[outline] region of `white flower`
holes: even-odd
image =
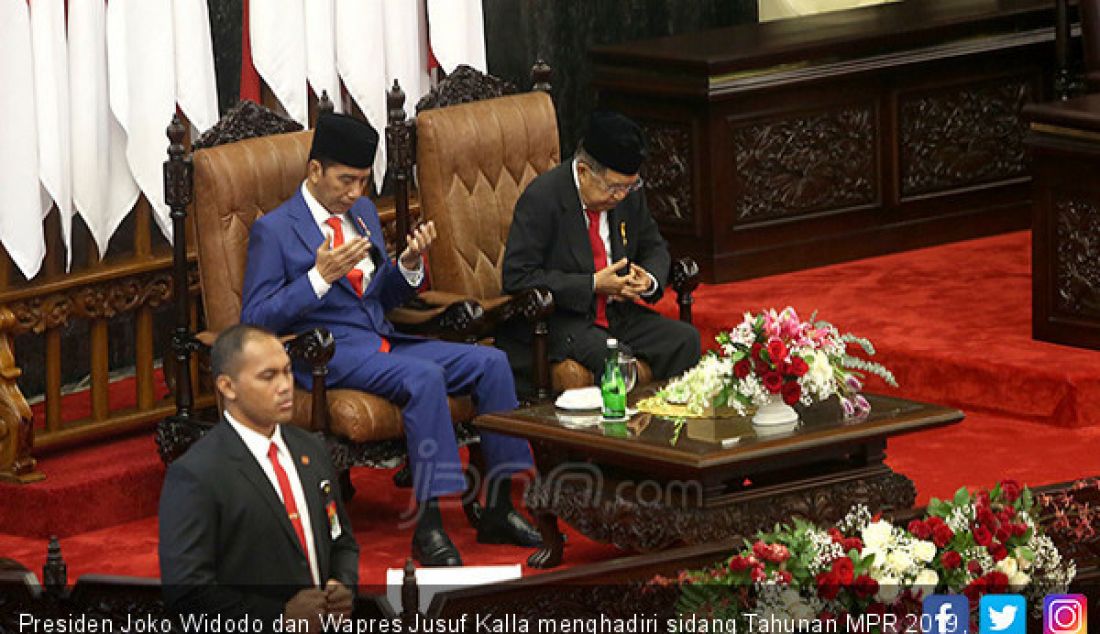
[[[886,566],[896,574],[903,575],[911,569],[914,565],[914,560],[907,552],[900,550],[893,550],[887,557]]]
[[[914,558],[921,563],[928,563],[932,561],[937,551],[936,545],[931,542],[923,540],[916,540],[913,544],[911,550]]]
[[[1012,590],[1019,593],[1030,581],[1030,576],[1023,572],[1018,571],[1009,576],[1009,585]]]
[[[897,597],[900,589],[898,579],[892,576],[887,575],[877,579],[879,585],[879,589],[875,596],[876,600],[882,603],[889,604],[893,602]]]
[[[870,524],[863,530],[861,535],[863,543],[867,549],[875,551],[882,551],[886,550],[891,540],[893,529],[891,524],[882,520]]]
[[[914,581],[914,585],[925,588],[925,593],[927,594],[931,593],[939,582],[938,574],[933,569],[924,569],[919,572]]]
[[[995,569],[1003,573],[1010,578],[1019,571],[1019,567],[1017,561],[1014,557],[1006,557],[995,564]]]

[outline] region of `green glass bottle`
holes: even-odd
[[[607,341],[607,353],[601,385],[602,402],[603,406],[602,413],[604,418],[610,420],[622,420],[626,418],[626,391],[625,382],[620,369],[619,358],[619,348],[617,340],[610,337]]]

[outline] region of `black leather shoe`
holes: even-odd
[[[426,531],[419,531],[414,534],[412,542],[412,555],[422,566],[435,567],[461,566],[462,562],[457,549],[451,541],[445,531],[441,529],[433,529]]]
[[[513,509],[500,518],[484,513],[478,529],[477,542],[485,544],[511,544],[524,547],[541,547],[543,543],[540,533],[520,513]]]

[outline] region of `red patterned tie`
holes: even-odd
[[[303,525],[297,507],[286,471],[282,467],[278,457],[278,447],[273,441],[269,447],[268,456],[272,463],[286,510],[293,527],[299,539],[302,550],[309,563],[309,552]]]
[[[330,216],[325,222],[333,229],[333,235],[332,248],[338,248],[344,244],[344,237],[341,219],[336,216]],[[363,271],[357,268],[352,268],[347,275],[348,279],[358,296],[362,297],[363,293]]]
[[[603,241],[600,235],[600,220],[601,212],[584,209],[588,219],[588,236],[593,256],[595,271],[597,272],[607,267],[608,263],[607,255]],[[609,327],[606,312],[607,298],[603,295],[597,295],[597,308],[595,324],[605,328]]]

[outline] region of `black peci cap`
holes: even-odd
[[[379,134],[369,123],[347,115],[332,113],[319,115],[317,122],[309,158],[319,160],[323,159],[360,169],[372,167],[379,140]]]
[[[603,165],[621,174],[630,175],[637,174],[642,163],[646,157],[646,143],[642,129],[635,122],[623,115],[612,111],[599,110],[592,113],[587,130],[582,142],[584,150]]]

